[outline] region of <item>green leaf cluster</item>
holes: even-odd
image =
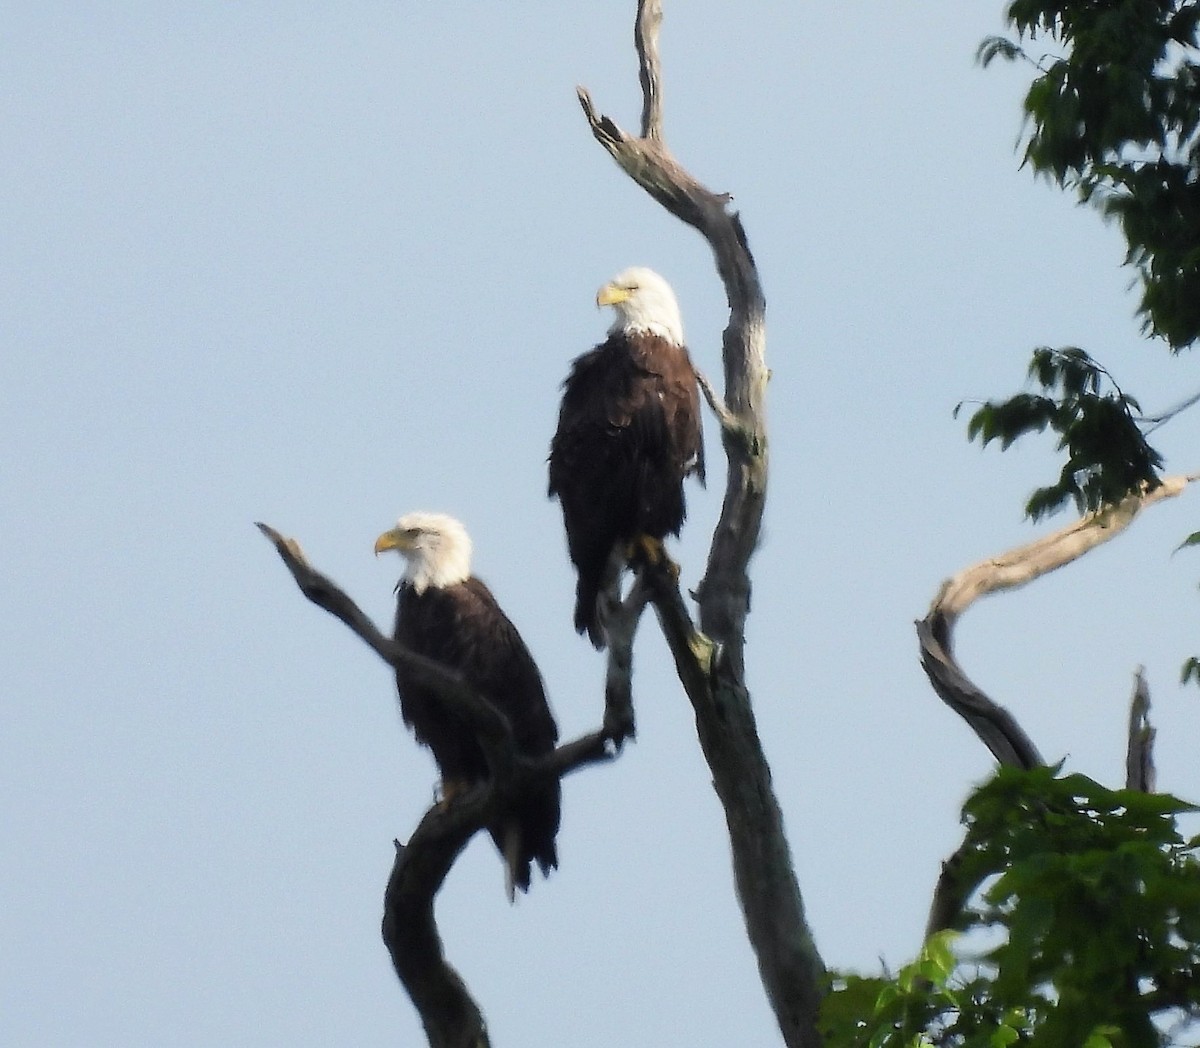
[[[1146,440],[1134,415],[1141,410],[1136,401],[1122,392],[1105,369],[1080,348],[1038,348],[1033,354],[1028,376],[1043,389],[1039,394],[1021,393],[1004,401],[987,401],[969,418],[968,439],[978,439],[984,446],[997,439],[1006,450],[1018,437],[1050,428],[1058,435],[1058,449],[1068,452],[1056,483],[1037,489],[1026,502],[1026,513],[1035,520],[1060,509],[1071,499],[1081,514],[1118,502],[1129,493],[1158,485],[1162,459]]]
[[[1181,837],[1177,817],[1197,809],[1170,796],[1109,790],[1081,775],[1059,776],[1053,768],[1026,772],[1006,768],[971,797],[964,809],[968,836],[958,873],[968,901],[955,930],[932,936],[916,960],[893,977],[836,977],[823,1012],[828,1045],[844,1048],[913,1048],[924,1045],[1000,1048],[1019,1043],[1045,1048],[1149,1048],[1195,1040],[1200,1013],[1200,841]]]
[[[1007,18],[1022,43],[1048,36],[1065,54],[1035,62],[1038,70],[1023,103],[1031,128],[1024,159],[1036,170],[1077,191],[1119,221],[1127,242],[1127,262],[1138,267],[1144,291],[1139,309],[1149,333],[1162,337],[1177,351],[1200,340],[1200,65],[1197,37],[1200,3],[1195,0],[1014,0],[1007,9]],[[1019,42],[993,37],[980,46],[980,60],[1029,58]]]

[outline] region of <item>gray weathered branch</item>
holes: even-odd
[[[974,564],[943,582],[925,618],[917,623],[922,664],[936,693],[969,724],[999,762],[1027,768],[1043,763],[1037,749],[1012,716],[970,681],[953,656],[953,631],[959,617],[976,601],[989,594],[1022,586],[1070,563],[1126,530],[1143,508],[1181,493],[1195,476],[1177,476],[1164,479],[1157,487],[1127,496],[1121,502],[1084,517],[1059,530],[993,558]]]
[[[719,419],[728,468],[721,516],[713,536],[704,578],[694,594],[699,606],[699,626],[692,622],[675,578],[661,566],[640,566],[639,577],[648,587],[682,682],[694,709],[699,739],[724,811],[729,832],[737,891],[766,991],[788,1048],[815,1048],[821,1041],[816,1023],[825,972],[807,923],[782,819],[745,684],[744,641],[750,596],[749,562],[759,539],[767,484],[765,300],[741,220],[728,209],[729,195],[711,192],[682,167],[667,148],[662,132],[661,77],[657,40],[662,15],[659,0],[641,0],[634,31],[644,100],[641,138],[632,136],[597,111],[586,89],[577,94],[594,137],[634,181],[678,219],[696,228],[710,244],[731,312],[723,338],[724,398],[717,397],[705,378],[700,384]]]
[[[1156,731],[1149,720],[1150,696],[1143,670],[1140,666],[1135,673],[1134,691],[1131,698],[1128,731],[1126,766],[1126,786],[1129,789],[1153,794],[1156,784],[1156,771],[1153,759],[1153,747]]]
[[[953,654],[953,631],[958,619],[974,602],[991,593],[1018,588],[1073,561],[1123,532],[1146,506],[1180,494],[1197,475],[1169,477],[1152,490],[1145,490],[1018,548],[969,567],[943,582],[925,618],[916,623],[923,667],[938,696],[962,717],[1000,763],[1030,769],[1044,762],[1037,749],[1015,718],[974,684],[959,665]],[[1149,697],[1139,670],[1130,714],[1127,782],[1130,788],[1153,790],[1154,772],[1151,754],[1154,732],[1148,721]],[[971,886],[963,884],[959,873],[964,855],[964,844],[944,863],[935,888],[926,928],[926,937],[951,926],[961,910]]]
[[[935,888],[925,930],[925,938],[952,927],[966,904],[973,885],[965,884],[961,875],[962,865],[970,851],[965,840],[947,860],[943,862]]]
[[[624,600],[618,600],[610,610],[605,622],[608,652],[605,689],[605,706],[603,729],[618,748],[628,739],[635,736],[636,730],[632,691],[632,659],[633,643],[643,610],[651,595],[638,577]]]
[[[531,761],[517,755],[508,719],[455,673],[386,638],[342,589],[309,565],[298,543],[261,522],[257,527],[271,540],[305,597],[345,623],[392,668],[402,667],[440,696],[475,732],[489,765],[490,779],[467,793],[433,806],[425,815],[406,846],[396,842],[396,856],[385,894],[382,934],[396,971],[421,1017],[431,1048],[489,1048],[483,1016],[458,973],[446,962],[433,911],[434,899],[456,859],[473,835],[491,822],[512,798],[539,780],[559,778],[584,766],[610,760],[615,755],[610,746],[610,733],[603,729],[562,745],[546,757]]]
[[[662,19],[662,8],[660,0],[639,0],[637,17],[635,25],[635,45],[639,59],[639,76],[643,92],[643,106],[641,134],[643,139],[656,140],[661,139],[663,118],[661,84],[659,78],[660,61],[657,48],[658,34]]]

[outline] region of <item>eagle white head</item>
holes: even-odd
[[[609,330],[609,334],[645,332],[663,337],[676,345],[684,345],[683,325],[677,301],[673,291],[664,278],[648,268],[634,267],[620,273],[598,291],[596,299],[598,306],[613,306],[617,315]]]
[[[422,512],[413,512],[399,518],[396,526],[380,535],[375,544],[375,555],[388,550],[396,550],[407,561],[403,577],[419,595],[429,587],[442,588],[463,582],[470,576],[471,540],[464,526],[457,520],[445,514]]]

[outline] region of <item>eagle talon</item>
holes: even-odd
[[[627,547],[627,559],[631,565],[643,564],[652,568],[662,568],[670,575],[673,581],[678,581],[680,574],[680,566],[669,557],[662,541],[648,534],[640,534]]]
[[[439,811],[445,812],[460,798],[470,792],[472,784],[465,780],[443,780],[439,785],[437,791],[438,798],[435,805]]]
[[[634,714],[632,708],[628,706],[623,706],[619,708],[606,708],[603,719],[602,728],[603,737],[613,745],[616,751],[620,752],[625,741],[635,739],[636,731]]]

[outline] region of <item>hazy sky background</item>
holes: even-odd
[[[15,1048],[149,1045],[307,1048],[423,1044],[415,1012],[394,977],[377,929],[394,837],[406,838],[432,798],[434,766],[401,726],[389,671],[338,623],[305,602],[253,521],[276,525],[384,623],[401,562],[371,557],[373,538],[408,509],[454,512],[474,535],[477,573],[489,582],[539,659],[564,738],[599,724],[603,662],[571,629],[573,587],[557,506],[545,500],[545,457],[569,360],[604,335],[594,289],[628,264],[652,265],[675,285],[695,360],[716,378],[725,304],[707,246],[632,185],[590,137],[573,89],[587,84],[600,109],[633,130],[641,110],[631,32],[635,3],[217,2],[0,3],[0,425],[4,691],[0,722],[0,1041]],[[1155,412],[1200,387],[1194,360],[1141,340],[1118,231],[1018,167],[1024,68],[975,66],[977,43],[1003,28],[1001,3],[814,4],[667,2],[663,39],[667,139],[684,165],[740,208],[768,295],[772,484],[748,636],[749,680],[818,944],[830,966],[900,965],[916,951],[938,865],[959,841],[958,806],[992,766],[982,744],[934,697],[919,668],[913,628],[944,576],[1039,534],[1021,518],[1023,498],[1057,471],[1047,439],[1003,454],[967,444],[953,405],[1016,391],[1033,345],[1083,345]],[[637,648],[638,741],[617,762],[566,781],[560,869],[510,909],[491,842],[477,838],[454,870],[437,904],[448,953],[482,1003],[496,1045],[776,1045],[733,891],[722,817],[654,620],[646,621]],[[1198,524],[1194,494],[1155,508],[1118,542],[1027,590],[986,601],[962,622],[959,655],[979,683],[1014,711],[1046,756],[1111,784],[1120,783],[1131,672],[1144,662],[1154,697],[1161,788],[1200,798],[1195,746],[1200,696],[1176,685],[1180,662],[1196,652],[1200,556],[1169,553]],[[687,584],[699,579],[722,488],[723,461],[708,418],[711,491],[690,490],[691,520],[676,550]],[[1200,469],[1197,420],[1185,417],[1157,435],[1172,473]]]

